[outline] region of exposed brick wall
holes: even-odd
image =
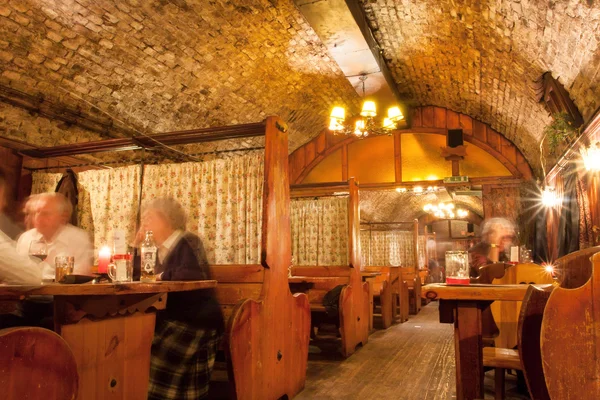
[[[364,2],[365,11],[398,85],[399,90],[419,105],[436,105],[462,112],[487,123],[513,141],[525,154],[534,168],[540,164],[538,142],[545,126],[550,120],[545,108],[536,102],[532,84],[543,72],[550,70],[566,88],[586,119],[600,106],[600,51],[598,47],[600,15],[600,3],[588,1],[556,1],[550,2],[529,0],[467,1],[432,0],[406,1],[369,0]]]
[[[94,106],[132,127],[149,133],[260,121],[268,115],[277,114],[290,123],[290,151],[299,146],[326,126],[328,112],[333,102],[358,107],[357,95],[308,24],[290,1],[251,0],[235,5],[228,2],[209,2],[201,0],[113,0],[59,0],[42,2],[35,0],[0,0],[0,84],[34,94],[56,97],[63,103],[89,110]],[[66,134],[57,126],[47,126],[58,145]],[[32,143],[41,140],[31,137]]]

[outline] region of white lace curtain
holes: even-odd
[[[292,199],[291,204],[291,228],[293,261],[295,265],[314,265],[331,266],[348,264],[348,197],[325,197],[316,199]]]
[[[387,266],[387,265],[407,267],[414,266],[414,248],[413,235],[412,231],[361,231],[361,246],[363,265],[368,266]]]
[[[166,196],[176,198],[188,213],[188,230],[198,234],[203,240],[209,262],[213,264],[254,264],[260,262],[264,159],[262,154],[253,154],[245,156],[194,163],[151,165],[145,167],[142,200]],[[135,233],[139,196],[140,166],[130,166],[104,170],[86,171],[78,174],[79,186],[79,210],[78,215],[81,227],[93,236],[96,248],[112,243],[112,233],[115,228],[125,230],[131,242]],[[61,175],[53,174],[33,173],[32,194],[53,191]]]

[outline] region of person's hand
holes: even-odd
[[[156,276],[156,281],[162,281],[162,273],[158,274]]]

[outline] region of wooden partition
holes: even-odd
[[[303,389],[306,374],[310,328],[310,312],[308,298],[303,294],[292,295],[288,286],[287,271],[291,261],[291,240],[289,211],[288,150],[288,140],[283,123],[274,117],[269,117],[266,122],[264,186],[261,257],[263,281],[256,301],[250,295],[255,290],[262,271],[256,266],[243,266],[250,269],[239,275],[228,267],[213,269],[218,277],[228,281],[221,280],[216,290],[227,314],[229,308],[236,300],[227,323],[225,339],[225,348],[228,355],[230,379],[234,382],[236,397],[240,399],[278,399],[284,396],[291,398]]]
[[[304,291],[308,294],[312,313],[321,313],[325,311],[322,303],[324,294],[341,284],[345,285],[340,294],[339,301],[339,331],[342,343],[341,352],[344,357],[350,356],[360,344],[364,345],[368,342],[370,306],[369,291],[368,284],[362,282],[361,274],[360,235],[359,192],[357,183],[351,178],[347,186],[349,194],[348,211],[348,218],[349,236],[348,240],[349,260],[349,266],[293,266],[292,271],[292,279],[297,283],[294,290]],[[301,193],[308,194],[304,189]]]

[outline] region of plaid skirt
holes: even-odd
[[[195,328],[183,322],[171,320],[157,321],[151,352],[151,364],[148,394],[148,400],[175,400],[202,399],[207,398],[208,394],[210,375],[213,368],[219,339],[216,330],[204,330]]]

